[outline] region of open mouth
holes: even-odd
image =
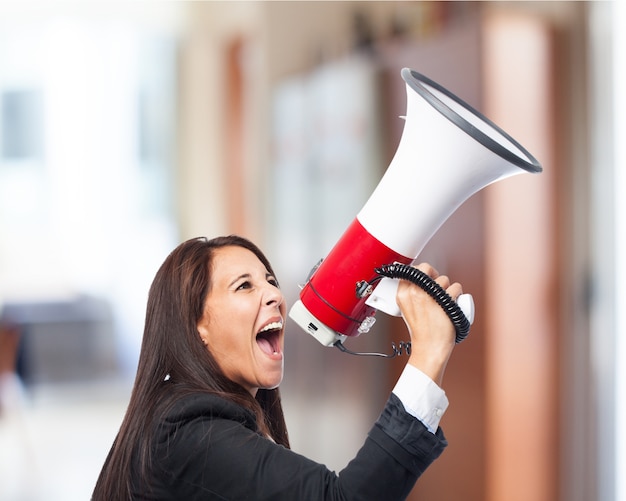
[[[270,355],[275,355],[281,353],[280,340],[280,334],[283,324],[281,320],[276,322],[272,322],[259,331],[256,337],[256,341],[262,351]]]

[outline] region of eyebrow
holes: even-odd
[[[251,277],[252,276],[248,273],[245,273],[241,275],[236,277],[228,286],[229,287],[231,287],[235,285],[239,280],[244,279],[250,279]]]

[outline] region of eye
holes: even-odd
[[[277,279],[271,276],[267,279],[270,284],[277,288],[280,288],[280,286]]]
[[[251,288],[251,284],[250,282],[246,280],[237,286],[236,290],[242,290]]]

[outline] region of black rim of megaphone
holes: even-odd
[[[442,86],[423,75],[409,68],[404,68],[401,72],[402,77],[407,84],[443,115],[472,137],[496,154],[513,164],[529,172],[541,172],[542,168],[537,159],[513,138],[481,113]],[[424,86],[422,82],[442,93],[470,112],[482,121],[487,124],[523,153],[528,158],[528,162],[494,140],[471,124],[439,99]]]

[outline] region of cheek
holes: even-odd
[[[231,354],[235,351],[239,350],[248,340],[248,336],[249,328],[242,317],[242,313],[232,312],[229,314],[215,315],[212,317],[207,329],[208,333],[208,340],[209,348],[216,354]]]
[[[216,354],[232,353],[234,349],[239,349],[250,344],[251,335],[259,309],[257,304],[244,298],[240,298],[225,300],[220,297],[213,297],[204,315],[204,324],[207,334],[206,338],[210,349]]]

